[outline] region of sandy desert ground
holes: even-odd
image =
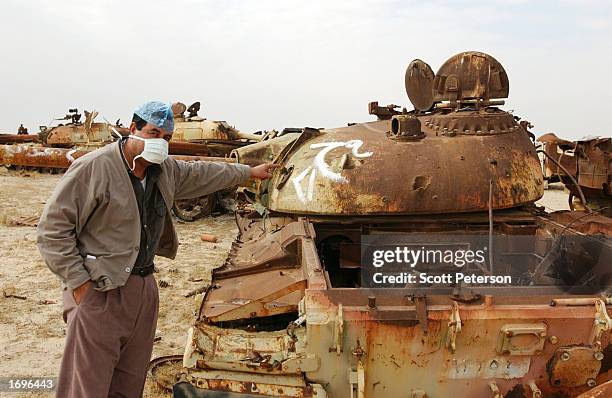
[[[41,377],[52,377],[57,375],[62,353],[65,325],[61,318],[61,296],[60,283],[47,268],[39,255],[35,242],[35,228],[26,226],[11,226],[13,222],[21,217],[39,216],[46,200],[61,176],[21,171],[8,171],[0,166],[0,377],[20,376]],[[192,223],[177,223],[177,231],[182,242],[175,261],[158,258],[156,264],[159,271],[156,275],[156,280],[169,282],[169,287],[160,288],[160,309],[158,329],[161,340],[155,343],[153,356],[181,354],[184,346],[185,333],[193,318],[194,298],[185,298],[184,294],[210,282],[210,270],[221,264],[224,259],[236,232],[233,215],[221,215]],[[567,209],[567,195],[559,186],[546,191],[544,199],[538,204],[545,206],[548,210]],[[170,397],[148,379],[145,389],[145,397]],[[204,243],[199,238],[204,232],[219,236],[219,243]],[[15,397],[49,397],[51,393],[14,393],[6,396]],[[190,279],[202,280],[191,283]]]

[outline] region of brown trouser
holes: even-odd
[[[99,292],[90,287],[77,306],[70,289],[65,290],[63,295],[64,309],[63,316],[67,326],[66,339],[57,388],[57,398],[73,398],[142,397],[147,367],[150,360],[157,320],[159,299],[157,287],[153,274],[145,277],[131,275],[124,286],[105,292]]]

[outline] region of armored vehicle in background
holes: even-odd
[[[570,141],[558,138],[555,134],[549,133],[538,138],[538,143],[542,148],[542,165],[545,181],[550,182],[562,182],[570,193],[568,198],[570,209],[577,205],[581,208],[601,209],[601,213],[612,218],[612,137],[589,137],[574,141]]]
[[[173,155],[192,155],[212,157],[228,158],[232,150],[257,142],[261,139],[262,135],[241,132],[224,121],[208,120],[199,116],[200,102],[196,102],[188,107],[179,101],[172,105],[175,123],[175,130],[170,143],[170,150]],[[210,214],[217,209],[229,210],[233,203],[225,204],[232,201],[230,198],[235,190],[231,189],[194,199],[176,201],[173,208],[174,214],[184,221],[194,221]]]
[[[62,118],[54,120],[61,122],[52,127],[40,126],[40,132],[36,135],[7,135],[0,138],[0,165],[19,168],[35,169],[48,172],[61,172],[69,167],[75,159],[89,152],[113,142],[116,138],[113,129],[122,134],[128,134],[128,130],[118,125],[114,126],[108,123],[100,123],[93,121],[99,113],[85,111],[85,120],[81,121],[82,117],[77,108],[69,109],[69,113]]]
[[[236,212],[239,233],[224,264],[213,271],[211,285],[203,286],[196,300],[196,320],[189,330],[183,358],[159,358],[150,367],[158,383],[174,391],[174,397],[377,397],[575,397],[595,387],[607,392],[612,369],[610,275],[612,220],[593,212],[546,213],[534,204],[543,194],[543,177],[536,150],[527,132],[512,115],[500,108],[509,93],[508,77],[502,65],[490,55],[469,51],[449,58],[435,74],[425,62],[416,59],[407,67],[405,83],[414,111],[371,103],[369,109],[380,120],[330,129],[299,129],[235,150],[232,155],[241,163],[252,164],[271,159],[281,166],[270,180],[253,182],[242,192],[251,204]],[[404,246],[417,250],[439,244],[452,248],[471,248],[471,237],[483,238],[487,255],[461,266],[460,270],[474,279],[459,281],[458,264],[447,265],[440,257],[431,263],[422,261],[387,284],[373,285],[383,269],[368,260],[373,248],[417,238]],[[162,377],[165,372],[172,363],[177,368],[174,377]],[[454,270],[455,280],[442,278]]]
[[[85,120],[81,121],[82,116],[76,108],[69,109],[69,113],[64,117],[56,120],[67,121],[67,123],[61,123],[54,127],[49,128],[41,125],[40,140],[45,146],[59,148],[89,147],[96,149],[116,140],[117,137],[113,134],[112,128],[122,130],[122,134],[128,134],[127,129],[120,127],[117,120],[117,126],[112,126],[108,123],[104,122],[100,123],[94,121],[98,114],[95,110],[91,112],[84,111],[85,116]]]
[[[181,143],[185,142],[204,145],[207,147],[206,154],[200,153],[201,155],[210,156],[227,157],[234,149],[260,141],[262,136],[258,134],[247,133],[239,131],[225,121],[221,121],[209,120],[198,115],[200,108],[200,102],[196,102],[187,108],[182,102],[175,102],[172,107],[174,115],[175,125],[175,130],[172,139],[173,143]]]

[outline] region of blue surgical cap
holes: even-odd
[[[140,106],[134,113],[147,122],[159,128],[161,128],[171,133],[174,131],[174,121],[172,109],[170,104],[157,101],[149,101]]]

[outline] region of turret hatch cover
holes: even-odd
[[[425,111],[431,109],[433,102],[433,93],[432,88],[435,75],[432,69],[428,64],[421,60],[415,59],[408,65],[405,75],[405,86],[407,94],[414,107],[416,110]]]
[[[433,96],[435,101],[449,101],[465,99],[495,99],[508,98],[509,90],[509,84],[508,77],[502,65],[493,57],[484,53],[473,51],[458,53],[450,58],[441,66],[436,75],[433,84]]]

